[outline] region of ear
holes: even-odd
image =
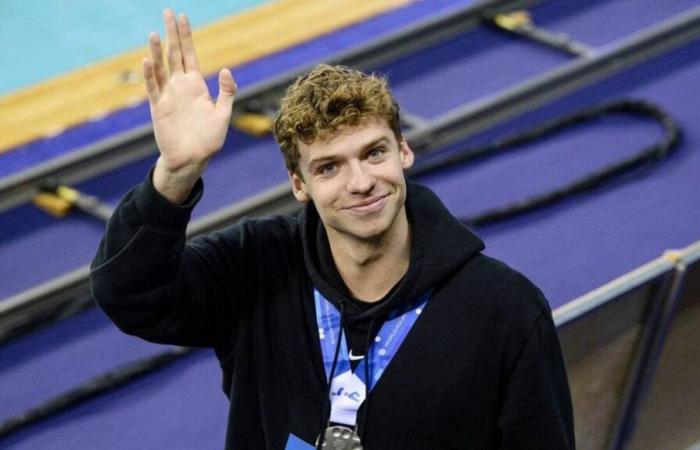
[[[299,175],[294,172],[288,171],[288,175],[290,182],[292,188],[293,194],[298,201],[303,203],[307,203],[312,200],[307,192],[305,184],[303,180]]]
[[[403,137],[399,143],[399,151],[403,169],[408,169],[413,166],[415,156],[412,150],[405,139]]]

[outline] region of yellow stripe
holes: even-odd
[[[138,49],[5,96],[0,99],[0,153],[41,137],[54,135],[72,126],[102,117],[107,113],[145,101],[145,93],[140,74],[141,61],[147,54],[147,46]],[[412,0],[280,0],[195,30],[194,37],[197,46],[201,70],[206,74],[214,73],[223,67],[233,67],[292,46],[405,4]]]

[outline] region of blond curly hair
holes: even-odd
[[[319,139],[324,139],[341,127],[357,125],[369,118],[384,120],[396,136],[397,140],[401,140],[401,133],[399,117],[399,107],[389,89],[387,80],[375,74],[368,74],[343,66],[331,66],[322,63],[305,75],[299,77],[287,90],[282,100],[273,128],[273,132],[283,154],[288,171],[301,175],[298,170],[298,162],[300,157],[298,145],[300,141],[308,145]]]

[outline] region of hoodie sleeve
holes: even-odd
[[[498,422],[502,438],[501,449],[521,449],[566,450],[575,448],[574,438],[572,406],[567,378],[558,338],[549,308],[545,308],[537,318],[524,343],[507,380],[503,405]]]
[[[236,254],[230,254],[231,247],[235,247],[237,236],[234,230],[205,238],[200,238],[186,245],[186,228],[193,209],[203,191],[201,179],[184,205],[174,205],[159,194],[152,185],[151,172],[144,182],[130,191],[118,206],[110,221],[91,266],[90,281],[92,294],[97,303],[122,331],[154,342],[193,346],[217,346],[220,342],[224,323],[228,324],[229,330],[235,319],[231,288],[238,279],[245,276],[238,271],[242,265],[236,264]]]

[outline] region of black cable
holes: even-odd
[[[164,367],[192,353],[193,349],[180,347],[160,354],[133,362],[91,379],[70,390],[47,401],[38,407],[31,409],[0,423],[0,440],[21,429],[45,419],[89,399],[118,388],[135,379]]]
[[[644,165],[661,162],[676,148],[681,136],[680,128],[674,119],[657,105],[644,101],[626,99],[589,108],[561,118],[557,118],[521,132],[479,147],[468,148],[441,158],[432,159],[417,165],[408,173],[414,177],[421,176],[451,167],[489,158],[511,151],[518,147],[548,135],[560,132],[569,127],[597,120],[606,115],[615,114],[622,114],[642,117],[653,120],[660,124],[666,134],[662,140],[647,147],[633,156],[593,172],[562,187],[546,193],[533,196],[505,206],[491,209],[477,215],[461,219],[464,223],[474,226],[486,225],[511,218],[552,204],[567,198],[595,188]]]

